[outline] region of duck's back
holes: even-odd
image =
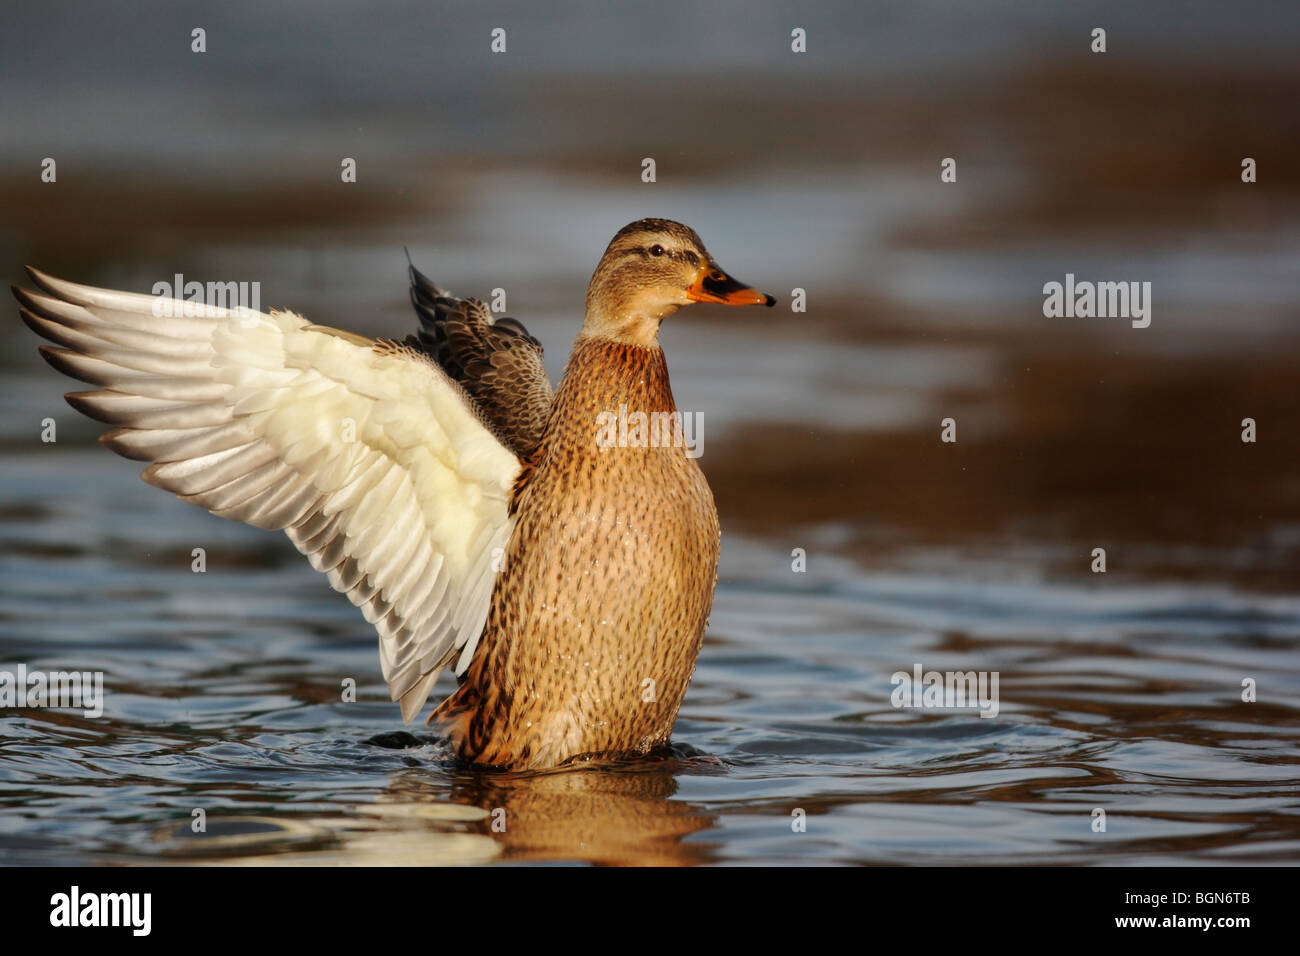
[[[526,470],[516,497],[517,526],[502,560],[485,631],[462,685],[434,714],[452,734],[462,759],[513,767],[551,766],[588,753],[645,752],[666,743],[695,664],[712,601],[719,550],[719,526],[713,499],[702,472],[684,446],[661,349],[583,338],[575,347],[533,468]]]

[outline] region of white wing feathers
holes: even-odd
[[[200,317],[183,316],[184,302],[173,303],[175,317],[156,314],[159,298],[76,285],[29,270],[45,294],[17,290],[27,325],[62,348],[41,348],[50,365],[101,390],[69,394],[70,405],[96,419],[118,426],[100,440],[124,457],[151,462],[143,479],[221,516],[285,532],[310,563],[351,600],[379,632],[383,673],[407,723],[420,711],[441,669],[455,659],[457,674],[467,667],[487,617],[495,575],[494,549],[504,548],[513,529],[507,503],[521,464],[482,423],[471,401],[431,360],[417,352],[313,325],[294,313],[209,309]]]

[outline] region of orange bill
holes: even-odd
[[[715,266],[711,265],[701,271],[697,279],[687,290],[688,299],[699,302],[711,302],[737,306],[750,305],[765,305],[772,308],[776,302],[775,298],[745,285]]]

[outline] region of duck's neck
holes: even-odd
[[[582,335],[575,342],[568,364],[556,395],[544,446],[570,445],[593,446],[608,415],[625,416],[638,412],[648,415],[676,412],[664,353],[658,345],[642,346]]]
[[[624,344],[657,348],[659,330],[663,319],[677,310],[682,304],[664,300],[661,290],[640,289],[630,293],[622,292],[616,294],[594,281],[588,292],[585,320],[579,338],[602,339]]]

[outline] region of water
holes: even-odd
[[[662,334],[679,406],[704,416],[706,471],[723,517],[723,556],[713,620],[668,753],[647,761],[540,774],[470,772],[387,700],[372,630],[280,537],[221,521],[143,484],[59,398],[71,386],[35,358],[36,338],[14,320],[0,331],[0,667],[104,672],[104,716],[43,709],[0,710],[0,863],[300,863],[1265,864],[1300,861],[1300,477],[1295,443],[1300,182],[1281,159],[1300,148],[1290,113],[1300,82],[1284,68],[1291,14],[1279,14],[1264,46],[1246,17],[1224,32],[1197,13],[1112,31],[1144,46],[1098,65],[1064,48],[1092,14],[1033,14],[1006,3],[954,25],[945,5],[861,17],[828,6],[826,55],[801,73],[778,46],[708,61],[708,23],[650,84],[653,55],[605,56],[639,29],[566,12],[556,26],[514,9],[519,57],[486,78],[469,46],[430,57],[425,34],[375,22],[383,42],[356,43],[325,19],[283,59],[263,55],[291,25],[231,3],[211,34],[247,35],[248,44],[217,44],[197,74],[187,56],[163,56],[177,82],[159,88],[142,72],[180,26],[155,17],[95,63],[96,97],[69,80],[29,82],[48,44],[20,17],[0,72],[6,106],[64,123],[2,123],[0,273],[17,283],[23,261],[78,281],[139,290],[173,276],[261,281],[262,302],[375,336],[408,332],[403,245],[429,275],[465,294],[505,287],[509,306],[543,340],[553,377],[562,369],[592,265],[614,229],[640,215],[676,216],[696,227],[725,268],[783,298],[781,309],[679,313]],[[1041,286],[1065,275],[1154,282],[1153,326],[1044,319]],[[893,707],[891,674],[923,670],[998,673],[998,713]],[[57,189],[30,182],[30,152],[65,154]],[[1235,179],[1246,139],[1269,179],[1255,190]],[[339,155],[366,149],[353,192],[334,183]],[[937,156],[960,156],[959,186],[937,184]],[[218,78],[246,60],[265,63],[228,89]],[[639,182],[639,159],[654,148],[661,182]],[[784,308],[794,287],[808,291],[806,314]],[[958,443],[938,441],[943,418],[957,420]],[[1240,442],[1242,418],[1258,421],[1259,442]],[[57,419],[58,443],[38,440],[45,417]],[[206,549],[207,572],[191,571],[193,548]],[[882,56],[844,58],[862,40]],[[1215,50],[1205,68],[1178,56]]]
[[[1295,713],[1289,706],[1242,704],[1228,674],[1256,675],[1270,699],[1297,699],[1300,601],[1180,587],[1099,589],[902,574],[862,574],[852,563],[814,558],[815,572],[795,580],[782,553],[760,543],[729,537],[713,625],[675,737],[701,754],[626,768],[525,776],[478,774],[457,769],[435,743],[393,750],[366,742],[398,726],[377,674],[375,648],[349,606],[270,536],[221,523],[137,487],[126,471],[88,452],[41,474],[44,501],[16,502],[5,524],[6,657],[48,669],[103,669],[110,688],[103,720],[44,710],[7,717],[0,761],[4,857],[8,863],[147,858],[157,829],[203,808],[209,816],[264,815],[327,829],[339,845],[279,854],[274,861],[422,862],[507,857],[628,862],[1230,862],[1286,860],[1296,854]],[[998,717],[893,710],[888,675],[910,660],[941,670],[996,669],[1003,675]],[[420,815],[448,802],[507,813],[508,833],[493,841],[482,823]],[[209,572],[191,574],[186,549],[197,541],[209,548]],[[340,675],[357,677],[360,702],[338,703]],[[1094,807],[1108,809],[1107,833],[1089,830]],[[796,807],[809,814],[807,834],[790,831]]]

